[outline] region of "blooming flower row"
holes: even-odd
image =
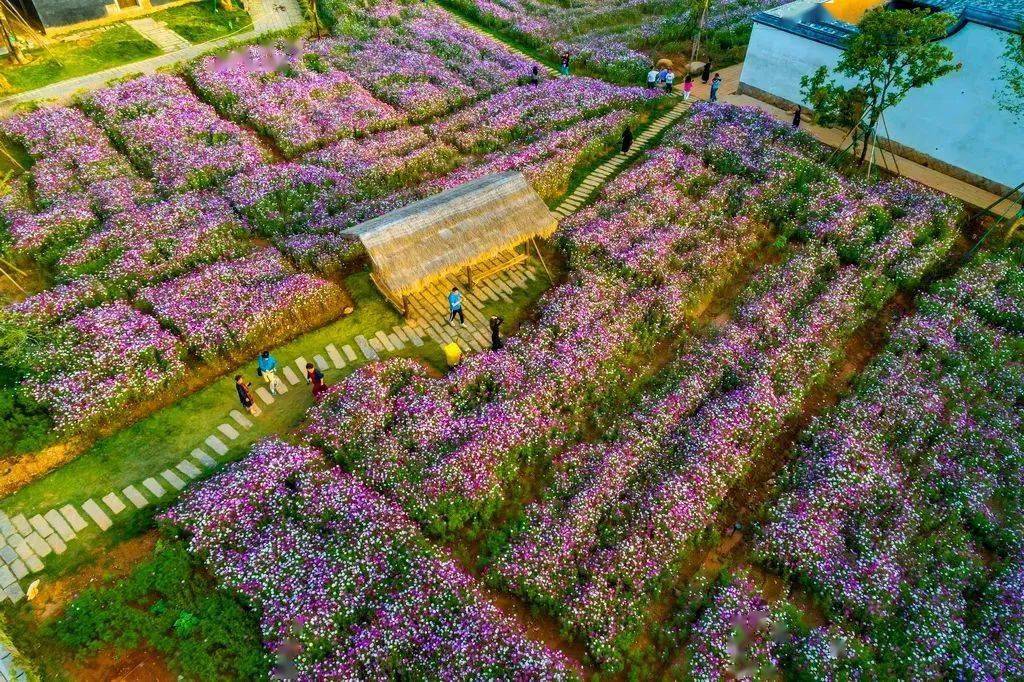
[[[395,504],[368,488],[356,478],[328,465],[319,451],[269,439],[256,445],[248,458],[186,494],[163,518],[188,532],[190,545],[219,579],[259,608],[261,625],[270,649],[278,650],[291,641],[297,652],[294,661],[300,680],[389,678],[498,679],[576,679],[580,673],[565,656],[525,637],[517,625],[489,602],[471,577],[448,556],[427,545],[416,526]]]
[[[312,275],[296,272],[274,248],[266,248],[243,258],[213,263],[166,282],[143,288],[136,298],[165,325],[176,332],[197,356],[208,359],[239,352],[249,354],[274,345],[338,316],[343,308],[352,303],[342,288],[331,282]]]
[[[150,175],[162,189],[169,191],[213,187],[235,173],[253,168],[264,162],[264,154],[252,133],[219,117],[213,107],[199,101],[182,80],[175,76],[159,74],[145,76],[94,92],[81,101],[81,106],[111,137],[136,165]]]
[[[782,492],[773,505],[757,551],[767,563],[799,578],[837,615],[862,621],[876,634],[876,645],[901,675],[911,677],[1006,678],[1020,674],[1021,650],[1005,626],[1024,609],[1020,594],[1006,594],[1005,585],[1021,573],[1024,508],[1017,493],[1024,470],[1024,419],[1014,405],[1021,397],[1021,338],[1014,313],[1021,310],[1024,294],[1018,286],[1020,249],[983,258],[918,300],[918,312],[900,323],[883,352],[866,371],[855,393],[813,424],[797,448],[795,463],[783,478]],[[995,563],[980,547],[996,554]],[[900,632],[895,642],[885,633]]]

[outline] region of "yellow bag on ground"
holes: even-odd
[[[456,343],[452,342],[443,345],[442,347],[448,367],[454,367],[462,360],[463,352],[462,350]]]

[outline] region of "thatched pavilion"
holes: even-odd
[[[372,279],[384,295],[405,314],[409,313],[408,299],[410,295],[443,279],[465,277],[467,286],[526,260],[526,250],[532,245],[536,249],[535,238],[551,236],[558,221],[520,172],[506,172],[477,179],[345,230],[361,239],[373,266]]]

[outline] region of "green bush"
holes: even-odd
[[[247,610],[237,598],[216,586],[179,541],[161,540],[151,558],[118,583],[104,587],[87,589],[70,604],[63,616],[48,626],[45,633],[67,648],[84,654],[108,646],[127,651],[147,644],[159,652],[188,679],[265,679],[271,660],[263,647],[256,616]]]

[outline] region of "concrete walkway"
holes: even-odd
[[[906,177],[926,186],[957,198],[973,208],[985,208],[998,199],[997,195],[928,167],[897,155],[895,159],[901,176]],[[792,110],[785,110],[749,96],[736,93],[743,64],[742,63],[719,70],[723,80],[719,93],[719,101],[742,106],[752,106],[782,121],[791,122],[793,117]],[[805,122],[800,128],[831,147],[845,146],[848,142],[845,131],[817,126]],[[697,79],[693,93],[697,98],[706,99],[709,95],[709,85],[704,85]],[[1006,203],[1000,207],[1001,214],[1014,215],[1019,209],[1018,204]],[[885,157],[890,163],[893,156],[886,152]]]
[[[138,19],[127,21],[128,25],[145,38],[156,45],[165,53],[187,49],[192,46],[187,40],[169,28],[164,22],[155,20],[151,17],[143,17]]]
[[[234,42],[251,40],[265,33],[286,29],[303,21],[303,14],[297,0],[247,0],[246,7],[253,21],[252,28],[246,31],[229,35],[218,39],[193,45],[185,43],[185,47],[158,56],[67,80],[0,99],[0,112],[9,111],[19,104],[38,100],[62,103],[71,99],[75,94],[100,88],[111,80],[135,74],[149,74],[179,62],[188,60]]]

